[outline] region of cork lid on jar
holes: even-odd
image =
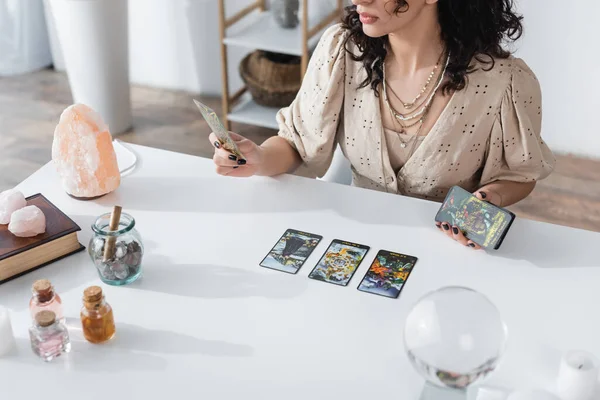
[[[35,281],[32,287],[34,292],[47,292],[53,289],[50,281],[46,279],[41,279],[36,281]]]
[[[91,286],[84,290],[84,292],[83,301],[87,303],[94,303],[98,302],[102,299],[103,295],[102,290],[100,287],[96,286]]]
[[[50,281],[46,279],[42,279],[34,282],[33,287],[32,285],[32,290],[35,296],[37,296],[40,302],[46,302],[51,300],[54,294],[54,290],[52,285]]]
[[[56,321],[56,317],[55,312],[47,310],[46,310],[38,312],[35,316],[35,320],[37,325],[41,327],[46,327],[52,325]]]

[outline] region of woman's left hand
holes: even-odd
[[[450,238],[465,246],[471,247],[476,250],[480,250],[481,247],[465,237],[462,231],[456,226],[452,226],[447,223],[442,223],[436,222],[437,228],[446,234]],[[494,191],[483,188],[473,193],[479,200],[486,201],[495,205],[500,206],[502,202],[501,196]]]

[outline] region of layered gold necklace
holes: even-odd
[[[440,56],[433,70],[419,93],[411,103],[404,102],[390,87],[392,93],[402,104],[408,112],[405,114],[400,113],[395,109],[391,105],[388,98],[388,86],[386,78],[386,73],[385,62],[383,68],[383,98],[392,118],[395,127],[397,121],[401,128],[400,130],[395,129],[401,147],[405,149],[412,140],[413,144],[409,157],[414,150],[433,100],[444,78],[449,62],[450,54],[446,54],[446,59],[444,63],[444,69],[438,77],[434,88],[423,102],[417,105],[418,100],[429,90],[429,87],[441,63],[444,53],[444,51]],[[400,136],[401,133],[406,133],[406,130],[419,124],[416,134],[411,136],[410,141],[404,141]]]
[[[448,53],[445,60],[443,72],[439,75],[434,88],[423,102],[418,105],[415,104],[421,97],[428,90],[435,73],[439,68],[440,60],[439,60],[426,82],[417,96],[412,102],[408,103],[402,101],[396,93],[392,91],[392,93],[403,105],[408,112],[403,114],[394,109],[389,102],[388,93],[388,86],[386,78],[386,68],[384,62],[383,71],[383,96],[386,105],[394,117],[404,129],[409,128],[418,124],[422,124],[434,98],[444,78],[450,58],[450,54]]]

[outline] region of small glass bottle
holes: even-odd
[[[32,287],[33,296],[30,301],[30,310],[32,319],[35,319],[36,314],[40,311],[46,310],[54,312],[57,320],[60,320],[64,325],[65,321],[63,310],[62,301],[60,297],[55,291],[50,281],[45,279],[35,281]]]
[[[68,331],[66,327],[61,321],[56,319],[56,314],[52,311],[44,310],[39,312],[35,315],[34,324],[29,330],[32,351],[45,361],[50,361],[64,353],[69,353],[71,346]]]
[[[115,333],[115,326],[112,308],[105,300],[101,288],[97,286],[91,286],[84,291],[83,304],[81,311],[81,320],[84,337],[91,343],[102,343],[107,341],[114,337]]]

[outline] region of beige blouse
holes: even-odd
[[[553,154],[541,138],[541,91],[536,77],[522,60],[514,58],[499,60],[491,71],[480,69],[468,75],[468,87],[454,93],[437,121],[415,150],[396,173],[392,164],[397,161],[390,157],[389,145],[382,124],[380,102],[371,88],[357,89],[366,76],[362,64],[352,60],[343,47],[347,32],[338,25],[327,29],[312,57],[300,91],[292,104],[278,113],[279,135],[289,141],[298,151],[305,163],[295,173],[310,177],[322,177],[330,166],[335,147],[339,145],[352,166],[353,184],[360,187],[440,201],[444,198],[451,186],[458,185],[470,191],[498,180],[533,182],[544,178],[552,172],[555,162]],[[356,54],[359,50],[350,41],[347,47]]]

